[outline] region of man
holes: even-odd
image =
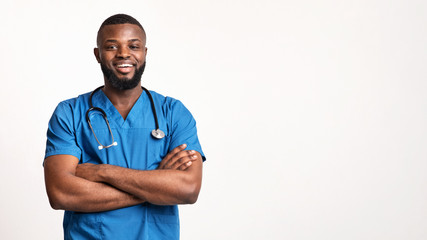
[[[205,158],[198,140],[195,122],[191,114],[180,101],[163,96],[153,91],[149,92],[141,88],[141,77],[144,70],[147,51],[145,31],[137,20],[127,15],[119,14],[110,17],[104,21],[98,32],[97,43],[94,53],[104,75],[104,86],[98,90],[60,103],[53,114],[48,126],[46,153],[44,163],[46,189],[52,208],[65,210],[63,225],[65,239],[179,239],[179,221],[177,204],[191,204],[196,201],[201,187],[202,171],[202,163]]]

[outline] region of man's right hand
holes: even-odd
[[[166,155],[164,159],[160,162],[159,167],[156,169],[166,169],[181,170],[185,170],[192,165],[192,161],[197,160],[197,152],[193,150],[186,150],[184,149],[188,146],[186,144],[182,144],[174,149]]]

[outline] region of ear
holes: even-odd
[[[145,47],[144,56],[145,61],[146,59],[147,53],[148,49],[149,48]]]
[[[98,63],[102,63],[101,62],[99,55],[99,49],[98,48],[94,48],[94,54]]]

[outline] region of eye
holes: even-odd
[[[106,45],[106,50],[116,50],[117,48],[117,46],[115,45],[108,45],[107,47]]]
[[[137,45],[130,45],[129,48],[133,50],[135,50],[139,49],[139,46]]]

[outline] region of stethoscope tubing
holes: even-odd
[[[89,108],[86,112],[85,116],[91,130],[95,138],[99,145],[97,149],[101,150],[105,148],[109,148],[113,146],[118,146],[117,142],[114,141],[114,137],[108,120],[107,115],[104,110],[98,107],[94,107],[92,103],[92,98],[95,92],[99,90],[105,86],[101,86],[97,88],[90,94],[89,101]],[[110,133],[112,137],[112,142],[111,144],[106,146],[100,143],[93,129],[90,119],[89,114],[92,111],[96,111],[100,112],[106,122],[107,125]],[[151,133],[153,137],[157,139],[161,139],[165,137],[165,135],[163,131],[159,129],[159,125],[155,106],[154,101],[150,92],[145,88],[141,86],[141,87],[145,93],[146,92],[149,98],[155,122],[155,129],[153,129]]]

